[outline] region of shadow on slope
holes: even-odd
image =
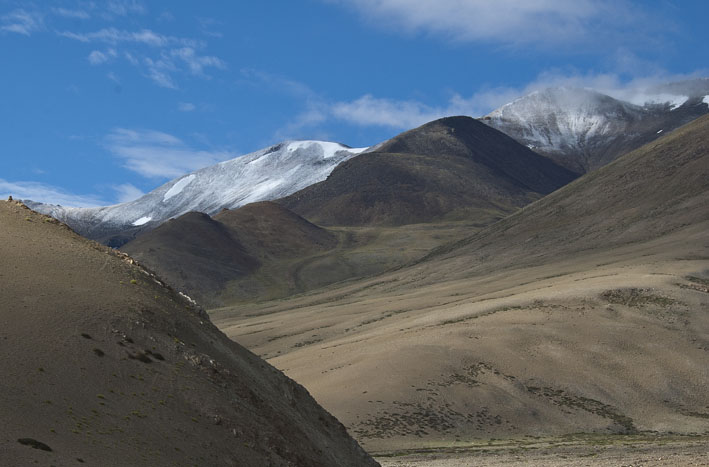
[[[518,266],[553,261],[588,250],[608,249],[619,245],[643,242],[669,234],[683,228],[709,220],[709,140],[709,116],[705,116],[635,151],[604,167],[581,178],[539,201],[470,237],[432,252],[426,259],[445,261],[460,256],[466,257],[461,266],[470,274],[510,266]]]
[[[480,222],[492,222],[570,182],[575,177],[572,173],[524,147],[505,135],[469,117],[449,117],[432,122],[402,134],[375,148],[375,152],[363,154],[339,165],[325,181],[310,186],[277,202],[317,224],[330,226],[399,225],[446,220],[474,219]]]

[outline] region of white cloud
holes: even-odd
[[[226,151],[210,151],[191,148],[180,139],[166,133],[150,130],[133,130],[121,128],[116,128],[106,139],[106,147],[117,157],[123,161],[124,167],[148,178],[173,178],[188,172],[211,165],[223,160],[234,158],[236,154]]]
[[[105,28],[94,32],[86,33],[77,33],[69,31],[59,32],[58,35],[86,43],[102,42],[116,46],[135,44],[157,49],[157,54],[147,55],[135,50],[124,50],[118,51],[112,48],[105,51],[93,50],[87,58],[92,65],[102,64],[113,58],[122,57],[134,66],[143,68],[143,74],[159,86],[170,89],[177,89],[178,85],[174,75],[180,72],[187,72],[192,75],[207,79],[211,78],[205,72],[205,68],[225,69],[226,63],[218,57],[198,54],[197,48],[205,46],[202,42],[186,38],[164,35],[148,29],[144,29],[140,31],[128,31],[115,28]]]
[[[648,76],[628,78],[616,73],[581,73],[556,71],[552,70],[542,73],[533,81],[519,87],[499,87],[481,90],[466,97],[460,94],[453,94],[446,102],[435,105],[431,105],[415,100],[400,100],[373,96],[367,94],[350,101],[330,102],[309,98],[305,103],[305,109],[281,130],[280,134],[298,133],[304,128],[311,128],[331,118],[359,126],[374,126],[385,127],[401,130],[409,129],[444,116],[461,115],[480,117],[515,99],[535,91],[550,87],[573,87],[591,89],[618,99],[641,105],[647,102],[649,96],[655,96],[660,92],[668,94],[668,91],[658,91],[654,88],[661,84],[692,79],[707,75],[706,70],[688,74],[672,74],[660,71]]]
[[[458,41],[490,41],[505,44],[536,43],[562,45],[606,39],[613,33],[623,34],[623,30],[647,22],[645,16],[627,0],[494,0],[322,0],[329,3],[339,4],[356,9],[369,20],[393,30],[402,30],[409,33],[430,33]]]
[[[114,49],[110,48],[104,52],[95,50],[90,53],[88,57],[89,62],[93,65],[97,65],[105,63],[114,58],[118,57],[118,52]]]
[[[88,61],[93,65],[98,65],[104,63],[108,61],[108,56],[102,52],[97,50],[95,50],[90,53],[88,57]]]
[[[77,33],[69,31],[58,32],[58,35],[86,43],[101,42],[115,45],[121,43],[133,43],[145,45],[153,47],[165,47],[171,45],[182,45],[194,47],[200,44],[192,39],[181,38],[173,36],[164,35],[148,29],[144,29],[137,31],[131,31],[121,30],[114,27],[110,27],[87,33]]]
[[[146,76],[152,80],[158,85],[170,89],[177,89],[178,87],[170,74],[177,71],[177,68],[174,63],[170,58],[163,55],[161,58],[155,60],[146,57],[143,61],[147,68],[147,72]]]
[[[22,9],[17,9],[0,17],[0,31],[10,32],[29,36],[34,32],[43,29],[43,18],[41,14],[37,12],[32,12]]]
[[[206,76],[203,71],[205,67],[214,67],[220,69],[225,68],[225,62],[218,58],[213,56],[199,56],[192,47],[184,47],[182,48],[171,50],[171,55],[180,59],[187,65],[193,75]]]
[[[542,73],[532,82],[520,88],[507,88],[511,92],[516,92],[518,96],[524,95],[534,91],[550,87],[572,87],[590,89],[618,99],[641,105],[645,103],[648,96],[659,93],[654,88],[663,84],[688,80],[707,75],[707,70],[684,74],[675,74],[660,70],[643,76],[626,78],[616,73],[567,73],[552,70]],[[498,102],[496,107],[505,103],[506,102]]]
[[[107,205],[104,201],[98,197],[93,195],[79,195],[68,192],[60,188],[38,182],[28,181],[24,181],[10,182],[0,178],[0,199],[4,199],[11,195],[16,199],[30,200],[52,204],[58,204],[69,207],[86,207]]]
[[[178,110],[182,111],[183,112],[190,112],[194,111],[196,108],[195,104],[185,102],[182,102],[178,103]]]
[[[370,95],[365,95],[351,102],[339,102],[332,105],[330,111],[334,117],[356,124],[365,126],[372,125],[399,128],[411,128],[426,122],[443,116],[444,109],[429,107],[422,103],[414,101],[400,101],[383,98],[376,98]]]
[[[112,188],[116,191],[117,197],[117,202],[120,203],[130,202],[139,198],[146,193],[130,183],[125,184],[117,185]]]

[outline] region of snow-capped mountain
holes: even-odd
[[[505,105],[483,117],[482,121],[507,134],[521,143],[578,173],[584,173],[606,164],[623,154],[687,123],[704,114],[709,113],[709,79],[701,79],[658,86],[627,96],[632,102],[618,99],[592,90],[566,87],[552,88],[534,92]]]
[[[211,215],[223,209],[232,209],[252,202],[275,199],[286,196],[325,179],[338,164],[363,152],[366,148],[355,149],[336,143],[317,141],[292,141],[286,142],[196,171],[173,180],[134,201],[106,207],[88,208],[72,208],[26,201],[31,208],[54,217],[66,223],[80,234],[113,246],[119,246],[133,238],[138,232],[153,228],[165,221],[191,211],[203,212]]]

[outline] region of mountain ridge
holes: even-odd
[[[489,219],[503,215],[575,179],[574,174],[515,142],[512,138],[469,117],[446,117],[405,132],[377,146],[371,151],[340,164],[325,180],[277,201],[296,213],[319,225],[400,225],[427,222],[435,220],[471,218],[475,215]]]
[[[643,104],[635,104],[590,89],[566,87],[548,88],[530,93],[502,106],[481,118],[483,122],[507,134],[523,144],[577,173],[585,173],[607,164],[623,154],[639,147],[709,112],[709,79],[672,83],[653,87],[639,97]]]
[[[93,208],[70,208],[27,201],[27,205],[39,212],[50,215],[66,223],[82,235],[114,247],[119,247],[142,232],[155,227],[168,219],[193,211],[215,214],[224,208],[231,209],[253,202],[278,198],[299,190],[325,178],[339,163],[364,152],[366,148],[354,149],[338,143],[307,140],[285,142],[184,175],[168,182],[136,200],[112,206]]]

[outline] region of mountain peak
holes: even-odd
[[[363,152],[368,148],[351,148],[339,143],[310,140],[300,141],[286,141],[261,150],[204,168],[170,181],[136,200],[112,206],[93,208],[67,208],[28,201],[27,205],[40,212],[51,215],[66,223],[82,235],[118,247],[135,237],[140,232],[154,228],[167,220],[192,211],[214,214],[225,208],[232,209],[254,202],[281,198],[325,179],[338,164]]]
[[[570,87],[557,87],[538,90],[504,105],[482,118],[483,122],[505,133],[524,145],[577,173],[583,173],[601,167],[619,156],[687,123],[708,112],[709,108],[703,100],[709,93],[709,80],[695,80],[651,87],[641,92],[628,93],[630,101],[621,100],[591,89]]]

